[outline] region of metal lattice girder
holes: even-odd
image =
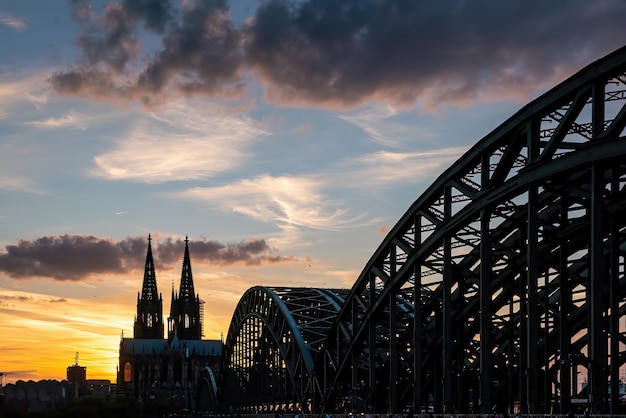
[[[616,411],[618,397],[608,398],[608,392],[618,393],[619,368],[624,362],[619,343],[625,342],[619,319],[625,315],[626,187],[626,95],[626,47],[589,66],[529,104],[480,141],[446,171],[411,206],[380,245],[359,276],[328,335],[323,355],[318,358],[316,374],[326,410],[332,410],[338,399],[377,393],[371,407],[379,413],[432,405],[436,412],[511,411],[517,406],[524,412],[543,413],[555,399],[563,412],[568,411],[573,397],[585,395],[594,411]],[[586,374],[588,394],[582,393],[577,374]]]
[[[253,287],[243,295],[234,312],[224,349],[224,364],[222,376],[222,403],[241,413],[300,409],[309,410],[315,394],[320,388],[314,389],[314,366],[316,358],[322,349],[328,332],[347,294],[347,290],[332,289],[263,287]]]

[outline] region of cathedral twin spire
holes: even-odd
[[[189,240],[186,236],[185,241],[185,246],[179,292],[175,294],[172,286],[172,300],[170,314],[168,321],[168,337],[170,340],[176,336],[180,339],[189,340],[200,340],[202,337],[201,310],[201,303],[199,296],[195,295],[188,245]]]
[[[186,236],[181,279],[178,295],[174,293],[174,287],[172,283],[172,297],[170,313],[168,320],[168,336],[170,340],[175,337],[186,340],[195,339],[199,340],[202,338],[201,309],[201,302],[194,290],[188,244],[189,240]],[[140,339],[163,339],[164,333],[162,314],[162,296],[158,294],[154,264],[151,246],[151,236],[148,235],[148,245],[141,296],[138,293],[137,308],[137,314],[134,327],[134,337]]]
[[[153,258],[151,246],[151,237],[149,234],[148,239],[148,247],[145,265],[143,283],[141,292],[137,297],[137,313],[134,324],[134,337],[142,339],[163,339],[162,297],[158,292]]]

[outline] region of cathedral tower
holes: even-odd
[[[174,294],[174,289],[172,286],[172,300],[170,314],[168,321],[168,337],[170,340],[176,336],[179,340],[202,340],[201,305],[200,297],[195,294],[191,267],[188,244],[189,240],[186,236],[185,243],[185,248],[180,285],[178,294]]]
[[[162,296],[158,294],[154,264],[151,246],[151,237],[149,234],[148,239],[148,246],[141,294],[138,293],[137,302],[137,314],[135,318],[134,329],[134,338],[139,339],[163,339],[164,333],[162,311]]]

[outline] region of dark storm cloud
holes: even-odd
[[[140,51],[140,46],[136,37],[136,18],[120,3],[108,3],[101,15],[95,15],[88,6],[80,2],[75,4],[75,13],[83,24],[83,28],[79,34],[77,42],[83,52],[84,66],[91,67],[104,66],[117,73],[122,73],[128,64],[136,59]]]
[[[92,236],[76,236],[64,235],[42,237],[34,241],[20,240],[17,245],[6,245],[4,254],[0,254],[0,271],[11,277],[16,278],[48,277],[58,280],[79,280],[93,274],[120,274],[142,265],[145,260],[146,242],[145,238],[130,238],[117,242]]]
[[[253,24],[246,29],[247,55],[251,66],[261,73],[269,83],[268,92],[270,99],[285,103],[308,103],[356,105],[372,97],[409,105],[420,97],[435,102],[461,102],[478,98],[482,92],[492,89],[504,95],[524,89],[528,91],[553,77],[562,69],[572,71],[587,63],[590,55],[595,58],[626,43],[626,27],[622,23],[626,15],[626,3],[608,0],[595,3],[584,0],[570,0],[558,2],[535,0],[498,1],[494,0],[402,1],[352,1],[314,0],[306,1],[296,8],[282,1],[275,0],[266,3],[258,10]]]
[[[293,261],[296,258],[289,256],[281,256],[273,254],[273,249],[267,244],[265,240],[249,239],[236,243],[221,243],[213,240],[189,241],[189,247],[190,255],[193,267],[194,261],[210,263],[214,265],[225,266],[236,264],[255,265],[276,263],[289,261]],[[185,242],[182,240],[174,240],[170,238],[160,243],[156,251],[156,256],[162,262],[169,265],[177,263],[182,264]]]
[[[153,94],[161,92],[171,81],[182,91],[189,93],[222,94],[232,95],[240,91],[241,86],[237,79],[242,57],[240,51],[241,33],[234,28],[225,2],[215,1],[199,2],[194,8],[186,11],[183,15],[181,25],[174,25],[163,38],[163,47],[140,75],[137,84],[140,91],[146,91]]]
[[[0,253],[0,272],[16,279],[41,277],[59,280],[77,281],[93,275],[117,275],[131,272],[144,267],[147,248],[147,241],[145,237],[130,237],[116,242],[110,239],[100,238],[91,235],[81,236],[62,235],[42,237],[34,241],[20,240],[17,245],[6,245],[4,253]],[[274,255],[271,249],[264,240],[250,239],[239,243],[225,244],[214,241],[193,241],[189,244],[193,264],[203,262],[223,266],[235,264],[254,265],[289,261],[294,258]],[[185,241],[168,238],[160,242],[152,242],[156,268],[170,269],[182,264],[185,245]]]
[[[123,3],[124,7],[130,15],[145,22],[145,27],[158,33],[163,32],[173,16],[172,7],[170,1],[154,0],[124,0]]]
[[[51,81],[53,87],[58,93],[92,96],[108,99],[139,99],[148,104],[159,100],[159,96],[165,89],[170,88],[189,94],[223,95],[230,96],[242,94],[243,85],[239,80],[239,70],[242,62],[241,41],[241,32],[233,27],[226,1],[215,0],[199,2],[183,10],[180,22],[174,20],[169,1],[145,0],[127,0],[122,3],[108,3],[102,13],[86,22],[84,18],[80,19],[85,27],[77,39],[83,53],[83,60],[72,69],[53,74]],[[130,68],[131,64],[136,64],[141,49],[137,39],[138,26],[142,21],[149,30],[161,35],[161,47],[136,74]],[[80,16],[89,15],[83,11]]]
[[[349,107],[374,99],[409,105],[420,99],[431,102],[470,102],[487,94],[501,98],[528,95],[535,87],[545,87],[626,43],[626,2],[619,0],[564,0],[557,2],[538,0],[448,0],[444,1],[408,0],[313,0],[292,2],[279,0],[261,2],[253,17],[245,21],[241,28],[235,28],[226,2],[217,0],[190,2],[176,15],[168,1],[146,0],[127,0],[121,3],[109,3],[79,37],[84,60],[73,69],[53,75],[52,84],[58,92],[102,97],[137,98],[152,103],[173,89],[189,94],[234,95],[242,93],[242,75],[250,71],[264,82],[267,99],[283,104]],[[137,64],[137,31],[140,24],[161,36],[161,46],[137,73],[128,72],[130,63]]]

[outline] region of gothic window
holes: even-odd
[[[151,328],[152,326],[153,328],[153,316],[152,314],[148,314],[147,317],[147,327]]]
[[[190,318],[188,314],[185,314],[184,319],[184,328],[190,328]]]
[[[124,382],[131,382],[132,380],[132,366],[130,362],[126,362],[124,365]]]

